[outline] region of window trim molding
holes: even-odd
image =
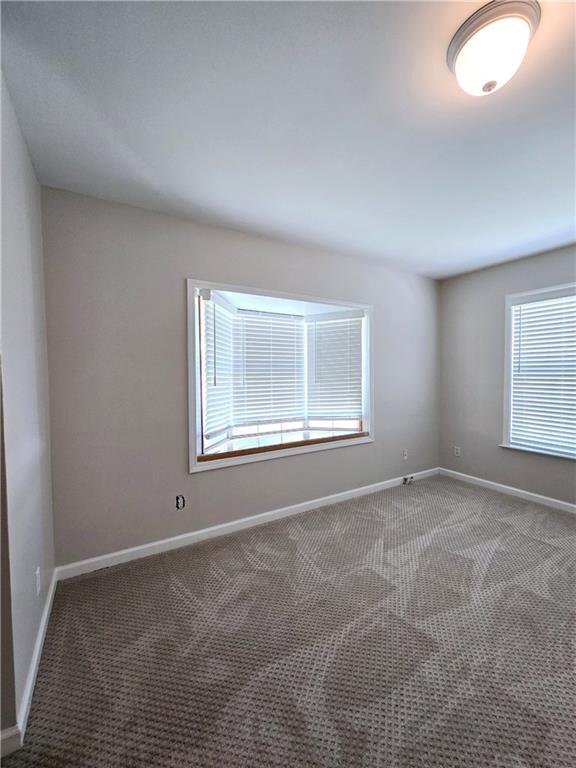
[[[193,473],[287,456],[358,445],[374,442],[373,414],[374,410],[374,379],[373,352],[374,342],[372,328],[373,306],[332,298],[282,292],[271,289],[262,289],[249,286],[206,281],[194,278],[187,278],[186,283],[188,407],[188,458],[189,473]],[[200,356],[195,353],[200,344],[200,327],[195,306],[196,290],[200,288],[251,294],[346,307],[363,311],[366,321],[363,325],[363,390],[362,395],[363,405],[362,424],[363,430],[361,434],[345,439],[341,436],[322,442],[312,442],[308,444],[229,457],[220,459],[200,460],[202,432],[201,419],[196,417],[202,410]]]
[[[549,457],[575,460],[572,456],[559,452],[550,452],[511,444],[510,439],[511,415],[512,381],[512,308],[518,304],[524,304],[571,295],[576,291],[576,282],[572,282],[554,286],[505,295],[505,302],[504,387],[503,427],[502,440],[498,447],[517,450],[527,453]]]

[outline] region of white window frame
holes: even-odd
[[[567,283],[551,287],[512,294],[508,294],[505,298],[505,352],[504,385],[503,437],[499,447],[535,454],[573,460],[573,457],[565,453],[548,451],[520,446],[512,445],[510,439],[512,396],[512,308],[516,305],[563,297],[574,293],[576,289],[576,283]]]
[[[234,285],[187,278],[188,379],[189,464],[189,472],[194,473],[238,465],[274,459],[281,457],[359,445],[374,442],[373,417],[374,407],[372,306],[338,299],[319,298],[315,296],[286,293],[273,290],[264,290],[247,286]],[[205,289],[247,293],[247,294],[340,306],[363,311],[365,316],[363,327],[363,390],[362,395],[363,403],[362,430],[366,435],[344,439],[340,438],[331,442],[315,443],[293,447],[283,447],[276,450],[199,462],[198,457],[201,453],[202,438],[200,421],[197,417],[201,408],[201,385],[200,356],[196,354],[199,345],[200,333],[198,314],[195,310],[196,289]]]

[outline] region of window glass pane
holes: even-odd
[[[278,315],[255,312],[239,312],[236,317],[234,355],[234,388],[233,399],[234,421],[236,425],[283,421],[293,418],[302,418],[305,411],[304,345],[304,317]]]
[[[576,457],[576,296],[570,295],[513,305],[512,310],[511,387],[510,430],[509,441],[512,446],[526,448]]]
[[[361,419],[363,407],[362,400],[362,318],[349,319],[321,320],[308,324],[308,415],[311,420],[330,418],[335,419]]]
[[[214,434],[229,428],[232,424],[233,362],[233,316],[227,311],[213,301],[203,301],[201,318],[202,376],[202,419],[204,438],[209,439]]]

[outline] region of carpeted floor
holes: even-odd
[[[576,767],[575,594],[576,516],[443,478],[436,477],[72,580],[58,586],[23,749],[4,761],[6,768],[72,766],[262,768],[317,767],[448,768],[572,768]]]

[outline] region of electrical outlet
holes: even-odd
[[[461,447],[457,446],[454,446],[454,456],[457,457],[461,457]]]
[[[185,497],[182,495],[177,495],[176,498],[176,510],[180,510],[184,509],[185,505]]]
[[[406,448],[404,448],[402,454],[404,460],[407,460],[408,458],[408,449]]]
[[[39,565],[36,569],[35,573],[36,585],[36,595],[39,596],[41,591],[41,573]]]

